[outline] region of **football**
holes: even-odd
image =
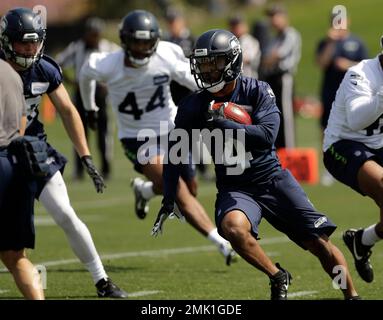
[[[252,124],[252,120],[250,116],[245,109],[241,106],[237,104],[230,102],[229,102],[221,103],[223,102],[213,103],[212,109],[214,110],[219,109],[224,103],[224,115],[226,119],[234,121],[238,123],[246,125],[250,125]]]

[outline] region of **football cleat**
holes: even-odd
[[[96,285],[98,297],[103,298],[112,298],[119,299],[128,298],[128,293],[121,289],[116,285],[114,284],[110,278],[105,278],[107,279],[102,279],[98,281]]]
[[[344,300],[361,300],[363,299],[359,296],[353,296],[351,297]]]
[[[279,263],[276,263],[276,267],[280,270],[278,273],[271,277],[270,277],[271,299],[272,300],[287,300],[287,298],[288,288],[291,282],[292,278],[291,274],[280,266]]]
[[[134,192],[135,198],[135,212],[138,218],[140,219],[144,219],[149,211],[149,207],[148,202],[143,196],[139,187],[144,183],[143,179],[137,177],[137,178],[132,179],[131,184],[132,187]]]
[[[229,242],[228,242],[220,245],[219,248],[220,252],[222,253],[225,258],[226,265],[230,267],[231,263],[236,262],[237,258],[237,254],[236,253],[231,246]]]
[[[355,230],[357,229],[349,229],[344,232],[343,236],[343,240],[353,256],[356,269],[361,278],[368,283],[372,282],[374,277],[373,270],[372,266],[369,259],[372,253],[371,248],[373,246],[367,246],[363,245],[361,239],[362,239],[363,229]]]

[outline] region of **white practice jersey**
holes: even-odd
[[[340,140],[351,140],[360,142],[373,149],[378,149],[383,147],[383,73],[378,56],[377,58],[364,60],[349,69],[345,75],[337,92],[335,100],[333,103],[327,127],[324,134],[324,138],[323,151],[325,151],[334,143]]]
[[[177,110],[170,93],[170,81],[174,80],[194,91],[197,87],[194,79],[191,74],[189,61],[184,55],[182,49],[178,45],[164,41],[160,41],[156,51],[152,56],[148,64],[139,68],[126,67],[124,63],[125,52],[121,50],[111,53],[93,53],[83,67],[80,74],[80,88],[85,110],[97,110],[94,97],[94,80],[106,83],[108,90],[108,97],[117,118],[119,139],[126,138],[136,138],[139,129],[150,129],[155,131],[158,136],[160,132],[160,121],[167,121],[170,131],[174,126],[174,121]]]

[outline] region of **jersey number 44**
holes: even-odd
[[[144,110],[139,108],[136,101],[136,97],[134,92],[128,92],[125,98],[118,107],[119,112],[133,115],[135,120],[140,120],[143,113],[145,112],[149,112],[157,108],[164,108],[165,106],[164,101],[163,86],[159,86],[154,93]]]

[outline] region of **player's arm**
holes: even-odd
[[[182,48],[177,45],[173,44],[172,43],[173,47],[171,64],[172,68],[172,78],[177,82],[183,86],[187,87],[189,90],[194,91],[198,90],[196,83],[192,74],[190,70],[190,64],[189,59],[186,58],[182,50]]]
[[[266,82],[258,81],[258,86],[252,90],[250,100],[254,110],[252,116],[253,125],[245,125],[237,123],[236,122],[224,119],[220,120],[216,120],[216,125],[223,129],[243,129],[245,132],[245,139],[256,146],[260,149],[269,149],[274,143],[278,133],[280,122],[280,113],[276,105],[275,96],[270,86]]]
[[[21,119],[20,129],[19,132],[22,137],[25,133],[27,121],[27,119],[25,115],[23,115]]]
[[[62,119],[65,128],[79,156],[82,157],[90,154],[86,139],[85,134],[84,128],[80,117],[78,112],[72,102],[63,84],[60,84],[56,90],[52,91],[49,95],[52,102],[59,113]]]
[[[173,164],[168,156],[171,149],[176,142],[169,141],[169,146],[167,151],[165,155],[165,159],[168,159],[168,163],[163,163],[163,197],[161,207],[158,213],[151,232],[152,236],[157,236],[162,233],[163,224],[167,218],[176,215],[174,209],[177,190],[178,183],[180,175],[180,166],[183,164]]]
[[[174,209],[177,191],[181,168],[184,164],[180,163],[174,164],[170,156],[170,151],[177,142],[178,141],[172,141],[169,137],[168,142],[168,149],[164,157],[168,161],[164,161],[163,168],[163,197],[162,204],[153,227],[152,230],[152,235],[156,236],[162,232],[162,228],[163,224],[167,217],[176,215]],[[185,122],[181,120],[186,117],[180,116],[180,109],[179,109],[175,120],[176,128],[186,128],[181,123]],[[171,137],[171,131],[168,136]]]
[[[79,78],[79,84],[81,97],[86,114],[88,124],[91,129],[96,130],[98,125],[98,111],[99,109],[96,104],[96,80],[101,81],[102,79],[101,72],[98,71],[97,65],[100,60],[100,54],[91,54],[87,62],[85,62],[80,71]],[[106,88],[105,93],[106,95]]]
[[[258,120],[256,124],[250,125],[246,125],[235,122],[230,120],[224,119],[215,120],[216,126],[222,129],[231,129],[236,130],[240,129],[244,130],[245,134],[245,139],[251,144],[255,145],[259,149],[267,149],[271,147],[274,143],[276,139],[278,133],[280,121],[280,114],[276,111],[271,113],[267,114]]]
[[[363,75],[358,74],[353,71],[348,71],[344,78],[344,86],[343,88],[345,96],[346,110],[347,121],[351,129],[356,131],[363,130],[374,122],[383,114],[383,88],[381,88],[375,93],[373,93],[368,82]]]
[[[97,192],[102,192],[105,187],[103,179],[93,164],[86,138],[84,128],[79,114],[72,102],[63,84],[60,84],[56,89],[48,94],[53,104],[60,115],[64,126],[76,150],[94,183]]]

